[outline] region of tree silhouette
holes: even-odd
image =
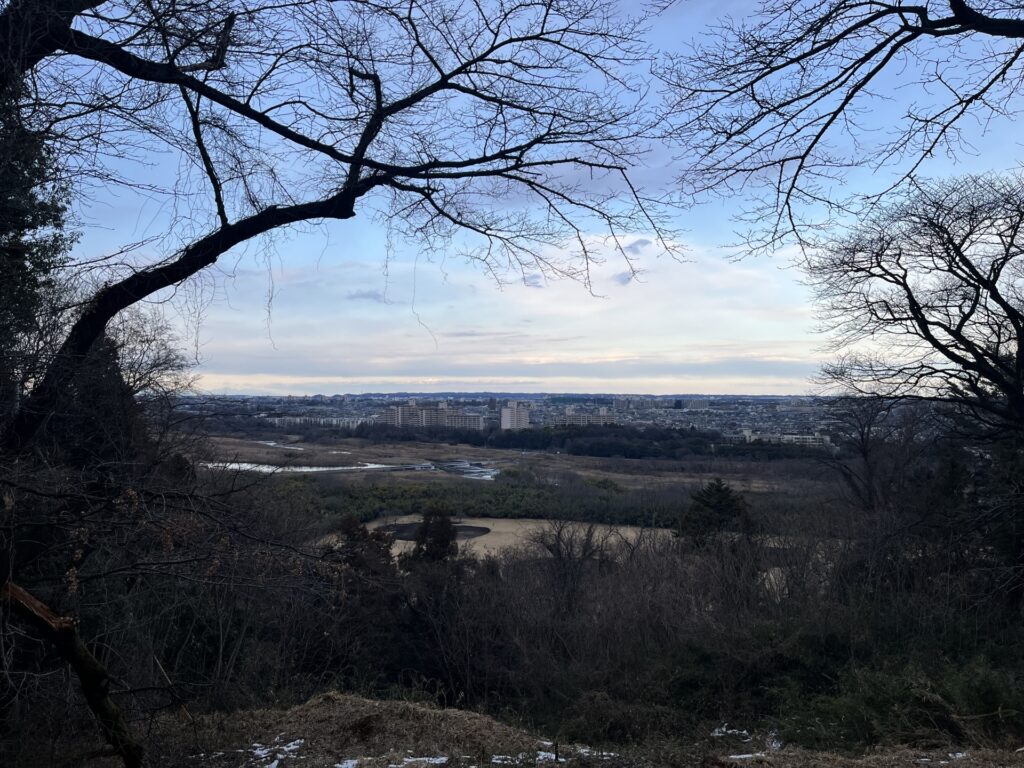
[[[662,68],[662,75],[677,94],[675,134],[692,160],[683,177],[685,191],[699,197],[712,190],[728,195],[752,193],[755,200],[748,211],[749,245],[770,250],[794,234],[800,243],[834,215],[847,215],[861,206],[844,191],[856,168],[869,172],[856,176],[871,197],[914,178],[929,159],[944,152],[955,158],[973,150],[965,127],[1013,117],[1018,111],[1024,51],[1024,7],[1019,3],[954,0],[927,3],[875,0],[764,0],[754,12],[725,20],[691,49]]]
[[[1024,425],[1024,193],[1024,176],[970,176],[943,182],[919,184],[852,228],[821,239],[805,265],[819,307],[824,327],[832,333],[839,358],[824,369],[824,380],[841,392],[897,399],[920,399],[944,402],[966,418],[965,424],[990,436],[1021,435]]]
[[[662,235],[660,206],[632,184],[627,171],[645,152],[655,116],[646,108],[644,83],[633,74],[649,55],[639,43],[642,20],[623,18],[610,0],[556,0],[540,3],[499,0],[468,4],[446,0],[326,3],[310,0],[287,3],[158,0],[142,4],[80,0],[11,1],[0,13],[0,85],[31,82],[33,90],[22,103],[82,176],[122,182],[120,156],[174,150],[192,169],[166,199],[185,202],[186,215],[163,240],[158,258],[110,270],[110,280],[87,301],[55,358],[0,439],[3,448],[15,451],[28,444],[95,340],[119,311],[210,268],[225,253],[252,240],[302,223],[372,216],[396,236],[412,238],[421,249],[452,247],[478,261],[489,274],[540,272],[568,276],[589,284],[589,268],[608,239],[628,261],[620,236],[641,230]],[[82,70],[89,72],[89,88],[81,87]]]
[[[723,530],[744,530],[748,528],[746,503],[742,496],[720,478],[715,478],[691,494],[692,504],[681,516],[677,534],[687,536],[691,536],[698,545],[706,544]]]
[[[449,512],[438,509],[432,508],[425,511],[422,516],[422,521],[417,529],[414,546],[410,556],[410,560],[433,563],[441,562],[456,556],[458,552],[457,533]]]

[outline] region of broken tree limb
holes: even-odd
[[[12,612],[34,628],[43,638],[54,646],[79,679],[87,704],[98,720],[104,737],[127,768],[140,768],[143,764],[144,749],[133,738],[123,712],[110,696],[110,677],[105,668],[83,642],[78,632],[77,623],[73,618],[59,616],[41,601],[13,582],[7,580],[0,589],[0,602],[9,607]]]

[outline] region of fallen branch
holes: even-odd
[[[52,644],[77,675],[88,705],[98,720],[104,737],[127,768],[140,768],[143,763],[144,749],[133,738],[123,712],[109,695],[110,677],[105,668],[83,642],[78,632],[75,619],[58,615],[42,602],[13,582],[6,581],[0,589],[0,603],[10,607],[13,613],[28,623],[46,640]]]

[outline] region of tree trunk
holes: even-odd
[[[122,759],[126,768],[140,768],[143,764],[144,749],[133,738],[123,712],[109,695],[110,679],[108,672],[82,641],[74,618],[58,616],[43,603],[13,582],[7,581],[0,590],[0,601],[35,629],[56,648],[65,662],[69,664],[77,676],[88,705],[98,720],[105,739]]]

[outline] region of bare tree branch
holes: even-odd
[[[917,183],[911,191],[850,230],[817,242],[805,265],[825,329],[831,332],[841,358],[825,368],[824,379],[844,391],[894,398],[908,397],[946,402],[995,431],[1014,434],[1024,430],[1024,260],[1024,179],[1016,176],[971,176],[940,183]]]
[[[750,18],[725,21],[706,44],[696,44],[688,54],[673,58],[660,72],[676,95],[676,114],[671,131],[686,149],[689,168],[681,179],[686,193],[699,197],[710,193],[747,194],[752,201],[743,220],[749,223],[748,246],[771,250],[789,239],[804,245],[817,228],[878,201],[880,194],[910,182],[929,159],[942,152],[954,157],[971,150],[962,128],[969,115],[981,122],[1016,115],[1024,50],[1024,9],[1017,3],[945,1],[925,5],[881,0],[830,0],[824,4],[800,0],[766,0]],[[870,169],[876,177],[858,198],[844,192],[844,186],[855,169]]]

